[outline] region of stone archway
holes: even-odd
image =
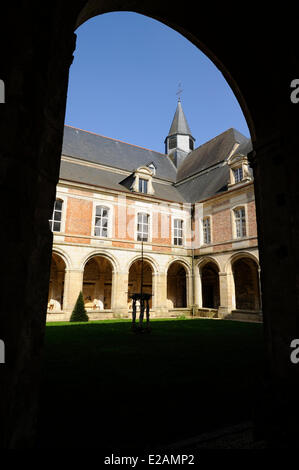
[[[232,262],[232,267],[235,289],[235,306],[237,310],[258,311],[260,310],[260,299],[259,278],[258,267],[254,260],[248,257],[242,257]]]
[[[19,296],[31,302],[14,303],[5,300],[0,328],[8,348],[11,343],[11,365],[1,386],[4,398],[1,402],[1,431],[3,448],[23,448],[33,445],[37,381],[44,334],[43,312],[46,308],[52,244],[52,236],[45,228],[51,215],[58,177],[69,68],[75,44],[74,28],[96,14],[110,11],[135,9],[174,27],[210,57],[223,73],[239,100],[250,127],[254,150],[250,158],[254,171],[262,280],[264,326],[270,376],[270,392],[276,391],[271,381],[281,388],[280,393],[268,393],[267,407],[265,423],[270,441],[279,447],[291,441],[295,443],[297,421],[293,418],[297,397],[294,393],[287,406],[283,397],[292,390],[297,390],[295,376],[297,370],[290,362],[290,340],[298,336],[298,298],[297,271],[298,260],[297,173],[297,118],[298,106],[290,101],[290,81],[298,76],[299,58],[296,48],[296,17],[288,14],[288,27],[283,37],[277,34],[277,26],[284,19],[281,8],[274,11],[272,21],[267,21],[266,13],[257,15],[254,9],[249,9],[243,20],[243,30],[251,31],[254,24],[255,34],[237,34],[235,28],[227,28],[227,20],[219,22],[217,36],[210,24],[211,12],[207,12],[199,30],[197,15],[191,14],[189,9],[173,9],[173,3],[167,0],[163,3],[144,0],[137,2],[104,0],[99,1],[47,3],[46,7],[29,1],[19,5],[17,16],[14,3],[3,3],[1,12],[6,28],[2,28],[3,42],[12,46],[3,49],[2,64],[8,105],[2,105],[1,134],[0,145],[4,163],[3,181],[8,189],[12,173],[18,193],[20,217],[9,217],[10,224],[3,224],[3,239],[10,241],[11,250],[7,250],[6,260],[11,269],[3,281],[2,290],[9,292],[15,279],[19,278]],[[15,198],[7,198],[5,202],[5,215],[14,214],[16,209]],[[235,61],[233,52],[236,39],[242,52]],[[276,432],[273,434],[269,418],[272,414],[276,416]],[[281,73],[272,72],[274,63]],[[23,161],[30,163],[23,172]],[[287,279],[280,275],[285,272],[289,274]],[[255,72],[248,74],[248,67]],[[22,233],[22,237],[13,234]]]
[[[53,251],[52,255],[50,271],[49,289],[48,294],[48,304],[47,308],[49,313],[53,312],[62,312],[63,310],[64,286],[66,265],[62,257]]]
[[[132,307],[132,299],[130,299],[130,295],[134,293],[140,293],[141,285],[141,281],[142,263],[141,259],[136,259],[131,265],[129,269],[128,284],[128,308],[131,309]],[[145,293],[153,295],[153,273],[154,271],[149,261],[143,259],[143,293]],[[152,296],[149,302],[150,309],[152,307]]]
[[[167,305],[169,309],[176,308],[187,308],[187,281],[186,270],[182,263],[175,261],[169,267],[167,273]]]
[[[219,272],[219,270],[216,264],[212,262],[207,262],[201,269],[202,296],[202,307],[207,308],[218,309],[220,302]]]
[[[112,294],[112,283],[113,275],[112,277],[113,268],[111,262],[106,257],[100,256],[94,256],[88,260],[84,267],[83,280],[83,297],[85,306],[87,310],[95,311],[104,310],[111,310]]]

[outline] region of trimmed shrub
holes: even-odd
[[[86,322],[89,320],[84,304],[83,296],[82,291],[80,291],[74,308],[70,318],[70,322]]]

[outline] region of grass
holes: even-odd
[[[41,389],[38,448],[98,448],[110,450],[133,448],[138,449],[153,448],[182,439],[194,436],[214,428],[250,419],[254,395],[258,387],[263,364],[262,324],[215,320],[190,319],[186,320],[160,319],[151,321],[152,331],[149,335],[135,335],[130,328],[130,322],[126,320],[112,320],[83,323],[51,323],[47,324]]]

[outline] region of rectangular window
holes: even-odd
[[[243,171],[242,167],[240,167],[238,168],[233,170],[235,183],[237,183],[241,181],[242,181],[243,177]]]
[[[182,246],[183,244],[183,220],[179,219],[174,219],[174,245]]]
[[[95,223],[94,234],[95,236],[108,237],[108,221],[109,209],[106,207],[100,206],[96,206]]]
[[[62,213],[62,209],[63,201],[59,199],[58,199],[55,201],[54,208],[51,220],[49,220],[50,228],[53,232],[60,232],[61,230]]]
[[[137,216],[137,240],[140,241],[148,241],[149,231],[149,215],[145,213],[138,213]]]
[[[146,195],[148,188],[148,181],[144,179],[140,178],[139,179],[139,192],[145,193]]]
[[[203,219],[203,243],[206,244],[210,244],[211,242],[211,232],[210,221],[210,217],[207,217]]]
[[[245,237],[246,235],[246,225],[245,212],[245,208],[241,208],[234,210],[235,217],[236,235],[237,238]]]

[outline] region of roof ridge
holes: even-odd
[[[98,136],[114,141],[118,142],[123,143],[130,146],[140,148],[147,151],[154,152],[164,157],[167,157],[167,154],[162,153],[155,150],[150,149],[134,144],[133,144],[117,139],[93,132],[89,131],[76,127],[70,125],[64,124],[65,127],[69,127],[73,129],[79,130],[83,132],[84,132]]]

